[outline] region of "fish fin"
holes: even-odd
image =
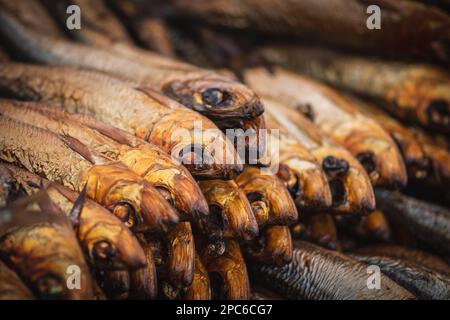
[[[87,146],[78,140],[68,135],[58,135],[65,144],[68,147],[79,154],[84,158],[93,164],[96,164],[96,160],[95,160],[94,156]]]
[[[84,186],[82,191],[76,200],[71,211],[69,215],[69,218],[74,226],[78,226],[79,224],[80,216],[84,206],[87,196],[87,182]]]
[[[83,122],[82,118],[80,118],[83,124],[88,127],[99,132],[104,135],[111,139],[116,141],[119,143],[124,144],[128,146],[133,147],[135,144],[132,137],[130,137],[119,129],[102,123],[98,121],[89,121]]]
[[[136,90],[140,91],[161,104],[162,104],[171,108],[177,108],[182,106],[181,104],[174,100],[162,94],[151,88],[147,87],[137,87]]]

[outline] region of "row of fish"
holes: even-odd
[[[301,47],[257,46],[258,57],[281,67],[251,66],[227,64],[234,72],[208,69],[177,60],[180,42],[184,48],[185,38],[176,42],[162,15],[179,16],[180,11],[206,21],[213,10],[241,8],[241,14],[257,29],[264,30],[258,19],[268,14],[262,2],[245,1],[239,3],[214,1],[198,8],[196,2],[171,1],[169,8],[148,6],[142,1],[66,1],[0,1],[0,34],[3,40],[0,58],[0,205],[1,209],[0,238],[0,299],[83,299],[209,299],[214,298],[237,299],[284,297],[294,299],[449,299],[450,282],[447,262],[421,251],[389,245],[358,248],[364,243],[387,241],[398,234],[415,240],[418,246],[448,258],[450,215],[448,209],[386,190],[374,192],[374,187],[403,188],[409,183],[447,189],[450,158],[446,139],[436,139],[421,129],[406,127],[405,122],[448,134],[448,75],[436,68],[386,63],[321,53]],[[256,141],[246,141],[244,153],[225,134],[227,129],[253,129],[258,133]],[[65,31],[66,7],[75,3],[82,8],[84,26],[79,30]],[[381,291],[367,289],[367,265],[378,265],[383,272]],[[76,265],[81,270],[81,290],[71,290],[66,283],[68,266]],[[443,59],[443,47],[418,47],[418,56]],[[357,97],[355,93],[385,104],[402,122]],[[272,16],[281,33],[294,26],[282,25],[285,18]],[[445,18],[439,10],[430,9],[430,17],[444,24]],[[299,10],[313,5],[302,1],[292,3]],[[199,133],[196,126],[216,132],[213,136]],[[203,40],[215,35],[216,31],[202,32]],[[343,94],[320,81],[351,92]],[[181,57],[191,60],[187,44]],[[441,29],[436,29],[436,42],[443,40]],[[134,46],[135,38],[143,46],[159,53]],[[218,16],[212,24],[228,24]],[[420,255],[420,264],[408,255]],[[414,10],[429,10],[418,3]],[[368,78],[360,78],[353,65]],[[260,168],[273,166],[277,169],[272,172]],[[303,72],[303,76],[282,68]],[[278,146],[268,143],[276,137]],[[259,129],[270,129],[263,135]]]

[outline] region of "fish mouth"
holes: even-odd
[[[430,125],[434,127],[442,128],[448,132],[450,131],[449,127],[450,123],[450,105],[449,101],[439,99],[430,101],[426,109],[426,113],[427,119]]]
[[[391,135],[393,139],[401,153],[405,162],[408,176],[417,179],[423,179],[429,176],[431,172],[431,164],[430,159],[426,156],[425,152],[421,146],[415,141],[403,141],[398,137],[394,134]]]

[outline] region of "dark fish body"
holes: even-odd
[[[324,249],[309,243],[299,241],[294,250],[292,262],[282,267],[275,267],[251,264],[249,270],[252,281],[261,282],[264,286],[289,299],[311,299],[321,300],[326,299],[330,300],[353,299],[359,300],[370,299],[415,299],[412,294],[385,276],[381,276],[381,290],[368,290],[367,282],[369,276],[366,265],[340,253]]]
[[[246,30],[256,30],[290,37],[295,36],[339,46],[392,56],[412,57],[439,60],[445,62],[449,61],[449,46],[448,46],[450,19],[446,13],[436,8],[412,1],[402,0],[376,0],[371,2],[356,0],[296,0],[292,1],[260,0],[215,0],[206,2],[199,0],[178,0],[173,2],[174,7],[169,7],[168,11],[184,18],[188,16],[217,25]],[[381,11],[381,30],[371,30],[366,25],[369,15],[366,11],[370,5],[378,5]]]
[[[155,262],[151,246],[143,237],[139,237],[141,245],[144,250],[146,258],[146,265],[139,269],[130,271],[129,276],[130,286],[128,296],[131,299],[152,299],[156,297],[158,285],[157,275],[155,266]]]
[[[412,249],[407,247],[393,244],[380,244],[378,245],[372,245],[358,249],[354,252],[358,255],[391,257],[389,258],[400,260],[405,260],[411,263],[415,263],[419,265],[429,269],[434,270],[440,273],[450,275],[450,265],[445,261],[438,257],[427,252],[416,249]]]
[[[398,192],[376,191],[376,195],[378,207],[393,220],[401,223],[416,239],[437,251],[447,255],[450,253],[450,211],[443,207],[403,195]]]
[[[324,49],[286,46],[269,46],[258,49],[262,55],[273,63],[283,65],[341,89],[347,90],[376,100],[391,113],[403,121],[420,125],[431,130],[440,131],[448,134],[450,130],[450,78],[445,71],[429,65],[409,63],[392,62],[351,55],[346,55]]]
[[[408,261],[394,259],[389,257],[377,256],[372,256],[352,255],[352,257],[359,261],[372,265],[376,265],[380,267],[381,271],[394,281],[408,290],[420,299],[433,299],[446,300],[450,299],[450,277],[447,275],[441,274],[435,271]]]

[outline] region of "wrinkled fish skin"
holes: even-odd
[[[331,88],[307,77],[276,67],[271,73],[260,68],[245,72],[244,76],[245,80],[257,93],[261,92],[264,96],[269,96],[290,108],[309,116],[315,125],[332,139],[346,148],[359,160],[369,174],[373,184],[380,186],[395,187],[405,186],[407,182],[407,172],[401,154],[395,143],[386,131],[376,122],[357,111],[352,105],[350,101]]]
[[[352,255],[352,257],[359,261],[371,265],[375,265],[379,266],[382,272],[415,295],[420,299],[433,299],[446,300],[450,299],[450,278],[433,270],[427,268],[408,261],[395,259],[381,256],[372,256]]]
[[[326,299],[330,300],[353,299],[359,300],[370,299],[415,299],[412,294],[385,276],[381,276],[381,290],[370,290],[367,286],[368,275],[366,266],[340,253],[327,250],[306,242],[298,241],[294,250],[292,263],[281,267],[275,267],[252,264],[249,267],[251,278],[256,282],[260,282],[265,286],[289,299],[312,299],[321,300]]]
[[[4,263],[0,261],[0,300],[34,300],[34,296],[14,271],[7,267]]]
[[[72,222],[78,238],[82,247],[92,266],[98,269],[132,269],[140,267],[145,263],[144,253],[139,244],[129,229],[117,218],[108,211],[93,201],[85,199],[80,213],[76,220]],[[27,195],[37,194],[42,188],[46,190],[50,199],[61,209],[64,214],[70,217],[72,213],[72,209],[80,196],[62,186],[48,181],[23,169],[6,164],[0,163],[0,174],[5,181],[7,176],[12,189],[17,193],[22,192]]]
[[[15,201],[9,210],[14,214],[19,211],[26,212],[30,215],[48,214],[53,215],[46,221],[26,226],[17,226],[1,236],[0,243],[0,255],[10,268],[16,271],[38,299],[93,299],[92,279],[72,227],[69,221],[50,200],[44,190],[38,194]],[[68,268],[74,265],[80,267],[80,289],[70,290],[67,284],[69,274],[67,272]],[[4,210],[0,214],[5,214]]]
[[[195,268],[193,280],[190,286],[186,290],[183,296],[183,299],[188,300],[210,300],[212,295],[211,292],[211,286],[208,273],[200,258],[198,254],[196,254],[195,264]]]
[[[423,126],[429,129],[450,133],[450,79],[446,72],[435,67],[421,64],[411,64],[385,61],[349,55],[343,55],[322,49],[298,47],[272,47],[261,48],[262,54],[270,61],[293,69],[342,89],[351,91],[376,100],[384,107],[393,114],[404,121]]]
[[[130,283],[130,287],[128,297],[132,299],[154,299],[157,295],[158,282],[157,277],[156,268],[151,245],[146,240],[143,236],[139,235],[138,238],[145,253],[146,259],[146,265],[139,269],[130,271],[129,276]]]
[[[450,211],[446,208],[410,197],[397,192],[391,192],[383,190],[377,190],[376,193],[378,207],[393,220],[398,221],[420,241],[438,251],[448,255],[450,252]]]
[[[12,46],[30,60],[36,62],[54,65],[68,65],[88,68],[104,72],[132,81],[142,87],[150,88],[166,95],[177,101],[186,107],[194,110],[213,120],[230,119],[236,118],[241,119],[255,118],[263,113],[264,108],[256,94],[242,83],[213,71],[200,69],[150,52],[145,54],[144,58],[130,56],[123,52],[118,52],[109,48],[96,48],[59,39],[50,38],[43,35],[36,34],[20,25],[16,20],[3,12],[0,16],[0,33],[8,38]]]
[[[91,117],[66,113],[58,108],[30,102],[22,102],[10,100],[0,100],[0,113],[20,121],[46,129],[58,134],[71,136],[103,155],[122,162],[149,182],[176,208],[182,220],[208,219],[208,207],[199,187],[189,172],[183,166],[179,165],[160,149],[116,128],[100,122]]]
[[[427,252],[398,245],[392,244],[379,244],[360,248],[354,251],[356,255],[377,256],[389,257],[393,259],[400,260],[404,260],[409,262],[418,264],[424,267],[438,272],[443,274],[450,275],[450,265],[445,261],[438,257]]]
[[[242,165],[232,145],[226,138],[211,121],[152,90],[148,89],[137,90],[132,84],[103,74],[86,70],[79,70],[67,67],[45,67],[17,64],[1,64],[0,69],[0,91],[19,98],[50,103],[58,106],[70,112],[88,114],[137,136],[160,147],[174,157],[183,162],[193,175],[202,178],[229,178],[235,171],[241,172]],[[203,134],[204,130],[214,130],[215,135]],[[206,158],[199,164],[200,156]],[[194,130],[201,126],[203,130]],[[177,122],[177,126],[171,125]]]
[[[79,193],[86,186],[88,197],[98,202],[112,212],[129,226],[136,230],[143,229],[150,231],[164,230],[169,225],[177,223],[179,219],[175,211],[154,188],[143,180],[140,176],[126,168],[123,164],[114,162],[90,150],[79,141],[68,136],[56,135],[49,131],[20,122],[0,114],[1,130],[0,142],[2,149],[0,156],[2,160],[22,167],[49,180],[63,185]],[[46,140],[46,144],[41,143]]]

